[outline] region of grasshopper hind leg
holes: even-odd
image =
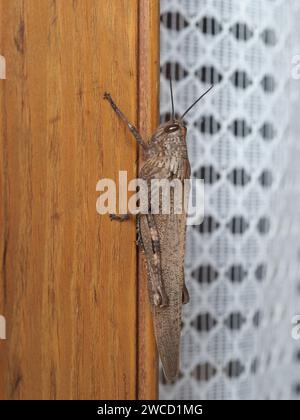
[[[162,277],[161,256],[159,236],[156,224],[152,214],[149,214],[140,216],[139,224],[140,228],[142,242],[147,264],[148,278],[148,285],[151,304],[155,307],[163,308],[168,306],[169,302],[165,289]]]
[[[145,250],[143,241],[142,236],[141,227],[140,214],[137,214],[136,223],[136,244],[139,249],[140,250],[144,252]]]
[[[162,277],[161,256],[160,244],[159,235],[155,221],[153,216],[151,213],[146,216],[149,228],[152,245],[153,259],[153,267],[155,278],[157,279],[154,283],[154,288],[153,299],[155,306],[164,307],[168,306],[168,298],[165,289]]]

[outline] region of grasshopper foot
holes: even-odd
[[[121,215],[119,216],[115,214],[110,214],[109,216],[111,221],[117,221],[121,222],[125,221],[129,219],[130,215],[128,214]]]
[[[105,92],[103,96],[103,99],[106,100],[110,101],[111,99],[111,95],[107,92]]]

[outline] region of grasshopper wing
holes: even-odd
[[[153,286],[155,271],[152,262],[152,243],[148,224],[145,216],[141,217],[140,228],[147,262],[148,278],[148,286],[150,302],[152,307],[155,333],[158,350],[162,363],[163,369],[167,379],[174,380],[178,374],[180,354],[181,318],[182,306],[182,300],[184,281],[184,261],[185,245],[186,215],[179,215],[169,214],[167,215],[155,215],[154,218],[159,235],[161,258],[161,267],[162,279],[168,300],[168,305],[164,307],[155,306],[153,300]]]

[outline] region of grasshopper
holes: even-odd
[[[141,214],[137,215],[138,242],[144,252],[146,258],[149,298],[152,308],[155,336],[158,350],[166,378],[171,381],[177,377],[179,369],[181,321],[182,304],[188,303],[189,297],[184,278],[184,263],[186,232],[186,213],[175,214],[172,204],[170,214],[152,214],[150,207],[147,214]],[[190,177],[191,171],[188,157],[186,140],[187,130],[183,117],[212,89],[213,85],[193,103],[183,114],[180,118],[175,118],[172,82],[170,78],[170,88],[172,108],[172,119],[158,126],[148,143],[143,139],[135,126],[131,124],[113,100],[109,93],[104,93],[104,99],[108,101],[115,112],[127,126],[144,152],[144,163],[140,170],[139,177],[149,183],[154,179],[180,180],[182,183]],[[123,221],[128,219],[129,215],[112,215],[111,220]]]

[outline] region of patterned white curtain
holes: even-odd
[[[292,338],[292,318],[300,312],[300,80],[293,79],[293,56],[300,53],[300,0],[161,0],[161,119],[169,119],[170,113],[169,76],[173,78],[176,109],[179,115],[206,89],[213,83],[215,88],[187,115],[189,155],[194,177],[205,179],[205,219],[203,224],[189,229],[187,243],[186,276],[192,302],[184,308],[182,338],[181,375],[175,383],[168,385],[161,374],[160,399],[300,399],[300,341]]]

